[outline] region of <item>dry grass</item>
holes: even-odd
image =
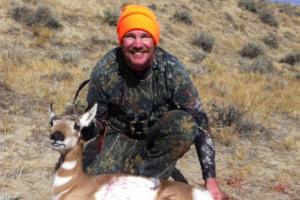
[[[9,114],[7,113],[3,113],[2,118],[0,122],[0,134],[4,134],[4,135],[8,134],[12,131],[13,131],[12,125],[9,118]]]
[[[299,81],[294,78],[285,78],[275,75],[270,74],[270,76],[263,75],[255,73],[251,73],[241,74],[237,72],[228,72],[216,69],[220,65],[213,63],[209,63],[210,67],[215,71],[210,74],[201,77],[201,79],[193,79],[199,89],[201,94],[205,94],[205,96],[202,95],[203,100],[207,102],[217,99],[231,103],[233,103],[243,108],[250,114],[257,116],[261,115],[265,117],[274,113],[287,113],[292,116],[297,117],[300,113],[300,95],[294,95],[300,93],[300,88],[298,87]]]
[[[271,148],[275,150],[286,151],[298,150],[296,149],[300,147],[300,138],[299,136],[289,135],[282,139],[282,141],[278,142],[274,142],[271,147]]]
[[[61,110],[66,104],[66,102],[70,102],[75,92],[77,86],[82,80],[86,79],[85,75],[80,68],[65,66],[58,62],[54,60],[45,59],[43,60],[33,60],[23,65],[6,65],[3,63],[4,67],[0,70],[4,75],[2,80],[4,84],[8,85],[14,90],[30,96],[35,99],[40,99],[47,102],[55,102],[56,106]],[[62,78],[44,78],[47,77],[51,77],[54,73],[58,76],[67,72],[70,73],[74,78],[71,79],[67,78],[65,80]]]

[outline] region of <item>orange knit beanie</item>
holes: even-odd
[[[159,42],[160,29],[159,24],[153,11],[151,10],[147,7],[140,5],[128,5],[124,7],[123,6],[117,25],[117,30],[119,43],[122,44],[122,40],[125,34],[129,31],[137,29],[138,30],[142,30],[147,32],[151,35],[154,40],[155,45],[157,46]]]

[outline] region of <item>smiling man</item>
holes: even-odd
[[[176,162],[183,154],[187,152],[191,145],[195,144],[202,170],[202,175],[207,188],[216,200],[222,199],[222,194],[217,183],[215,169],[215,148],[209,130],[207,116],[203,110],[199,96],[188,75],[182,63],[175,57],[158,46],[160,33],[159,25],[155,15],[149,8],[138,5],[127,5],[122,10],[117,26],[118,39],[120,46],[107,53],[96,65],[91,75],[87,99],[89,107],[98,102],[97,121],[97,131],[100,135],[102,148],[93,161],[87,168],[88,173],[95,174],[118,172],[123,172],[152,177],[167,179],[174,169]]]

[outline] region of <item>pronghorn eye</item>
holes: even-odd
[[[52,119],[49,123],[49,127],[52,127],[53,126],[53,122]]]
[[[76,123],[75,123],[73,128],[77,131],[81,130],[80,129],[80,126]]]

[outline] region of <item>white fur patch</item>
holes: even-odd
[[[98,200],[103,200],[107,199],[105,198],[108,192],[108,185],[105,185],[101,187],[99,191],[95,193],[95,199]]]
[[[56,175],[54,179],[53,187],[58,187],[63,185],[70,181],[72,178],[72,176],[66,177],[61,177],[57,175]]]
[[[75,146],[76,142],[76,140],[72,137],[67,137],[63,142],[65,145],[67,149],[72,148]]]
[[[213,200],[212,195],[207,191],[202,190],[197,188],[193,188],[192,197],[193,195],[193,200]]]
[[[76,166],[77,162],[75,159],[74,161],[70,161],[64,162],[63,163],[61,167],[66,170],[70,170],[74,168]]]
[[[53,197],[53,200],[59,200],[61,196],[70,191],[72,189],[67,189],[61,192],[57,195]]]
[[[118,200],[122,199],[131,200],[154,200],[155,197],[157,192],[157,188],[160,182],[156,179],[148,179],[141,177],[133,177],[127,176],[129,177],[121,177],[116,180],[109,185],[106,185],[100,188],[100,189],[95,195],[96,200]]]

